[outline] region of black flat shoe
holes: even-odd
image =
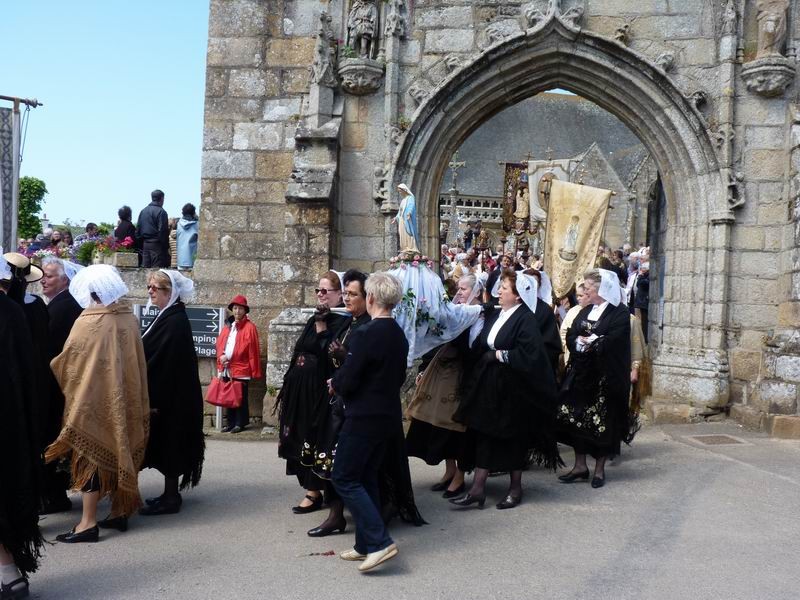
[[[306,494],[305,498],[313,502],[311,505],[305,507],[300,505],[291,508],[294,514],[306,514],[322,509],[323,500],[322,495],[315,497]]]
[[[67,533],[61,534],[56,536],[56,540],[63,543],[93,543],[98,541],[99,537],[99,529],[97,525],[95,526],[80,532],[76,533],[74,529]]]
[[[128,518],[124,516],[113,517],[113,519],[110,515],[107,518],[97,522],[98,527],[105,529],[115,529],[121,532],[126,532],[128,529]]]
[[[332,526],[319,526],[308,531],[307,534],[310,537],[325,537],[330,535],[338,531],[340,533],[344,533],[346,528],[346,522],[343,518],[342,521]]]
[[[181,502],[176,500],[168,501],[162,500],[158,502],[139,509],[139,514],[143,516],[156,516],[170,514],[175,514],[179,512],[181,508]]]
[[[480,496],[473,496],[468,493],[461,497],[449,500],[450,503],[461,507],[466,507],[477,503],[479,508],[483,509],[485,502],[486,498],[485,494]]]
[[[455,490],[451,491],[446,489],[442,495],[442,497],[447,499],[454,498],[463,494],[465,490],[465,484],[463,483]]]
[[[230,433],[234,426],[230,425],[220,429],[221,433]]]
[[[431,486],[430,490],[434,492],[446,491],[452,481],[452,478],[447,480],[441,481]]]
[[[605,483],[605,477],[601,478],[596,476],[592,478],[591,483],[591,487],[596,489],[599,488],[603,487]]]
[[[29,597],[29,586],[27,578],[23,576],[14,580],[7,584],[0,583],[0,599],[5,600],[15,600]]]
[[[565,475],[558,476],[558,479],[563,483],[572,483],[578,480],[588,480],[589,474],[588,470],[581,473],[577,473],[571,472]]]
[[[513,508],[517,506],[521,503],[521,497],[514,497],[513,495],[509,494],[500,502],[496,504],[496,508],[500,510],[509,509]]]

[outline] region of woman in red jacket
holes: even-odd
[[[226,409],[227,426],[221,431],[235,433],[242,431],[249,424],[248,383],[251,379],[260,379],[262,375],[259,340],[256,326],[247,316],[250,310],[246,297],[237,294],[227,308],[233,313],[233,321],[223,329],[216,342],[218,372],[226,371],[232,379],[242,382],[242,403],[238,409]]]

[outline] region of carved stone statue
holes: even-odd
[[[735,5],[734,0],[728,0],[723,12],[723,16],[722,35],[732,35],[737,33],[736,29],[738,16]]]
[[[534,28],[542,22],[546,20],[547,17],[533,2],[524,8],[524,14],[528,28]]]
[[[317,35],[315,46],[314,57],[311,68],[311,83],[334,88],[337,84],[335,73],[335,54],[332,43],[335,38],[331,25],[332,18],[325,12],[320,13],[320,28]]]
[[[575,28],[579,28],[584,15],[584,8],[581,6],[574,6],[565,12],[561,17],[562,21]]]
[[[758,32],[758,42],[757,59],[769,56],[782,55],[784,45],[787,35],[787,11],[790,0],[758,0],[756,4],[757,10]]]
[[[378,43],[378,10],[373,0],[354,0],[347,20],[347,42],[360,58],[372,59],[376,55]]]
[[[428,90],[425,88],[421,82],[415,82],[408,88],[408,93],[417,104],[421,104],[428,98],[429,94]]]
[[[389,192],[387,183],[388,169],[384,166],[378,166],[374,168],[373,191],[373,199],[377,202],[383,203],[389,199]]]
[[[401,37],[405,35],[407,24],[407,20],[405,16],[405,0],[388,0],[388,8],[385,21],[384,32],[385,36],[397,36]]]

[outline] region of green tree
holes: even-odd
[[[45,182],[34,177],[26,176],[19,179],[18,237],[30,238],[34,237],[41,232],[41,222],[38,216],[44,203],[44,196],[48,193],[46,187]]]

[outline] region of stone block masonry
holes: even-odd
[[[216,301],[239,291],[248,295],[270,355],[270,381],[277,385],[303,313],[295,311],[274,320],[275,346],[271,345],[265,324],[285,309],[313,304],[315,279],[326,267],[380,269],[397,249],[390,219],[398,170],[424,189],[415,189],[424,244],[434,241],[440,223],[428,192],[439,189],[440,180],[427,185],[467,134],[529,88],[532,94],[546,72],[548,86],[580,89],[586,98],[610,109],[644,140],[664,184],[666,203],[660,230],[640,233],[657,241],[650,314],[656,389],[652,413],[662,420],[694,420],[708,407],[739,403],[733,413],[780,436],[796,431],[800,309],[800,205],[795,198],[800,188],[798,81],[793,79],[784,93],[767,97],[747,87],[740,74],[757,49],[759,29],[752,3],[732,23],[723,2],[708,0],[563,0],[558,7],[583,6],[579,33],[566,35],[563,23],[547,22],[539,35],[529,24],[548,12],[548,1],[406,0],[395,27],[385,28],[385,17],[398,1],[376,2],[380,12],[375,57],[381,76],[376,92],[356,96],[335,88],[332,112],[342,123],[329,137],[304,121],[310,101],[309,68],[314,60],[320,10],[329,11],[334,38],[344,41],[351,3],[316,0],[211,0],[202,171],[201,233],[196,278],[199,296]],[[333,186],[332,201],[308,203],[294,193],[292,171],[300,165],[311,182]],[[798,44],[792,18],[780,51],[791,59]],[[800,0],[791,0],[788,15],[798,15]],[[517,57],[501,58],[513,46]],[[491,91],[500,79],[502,92]],[[526,81],[524,91],[514,81]]]

